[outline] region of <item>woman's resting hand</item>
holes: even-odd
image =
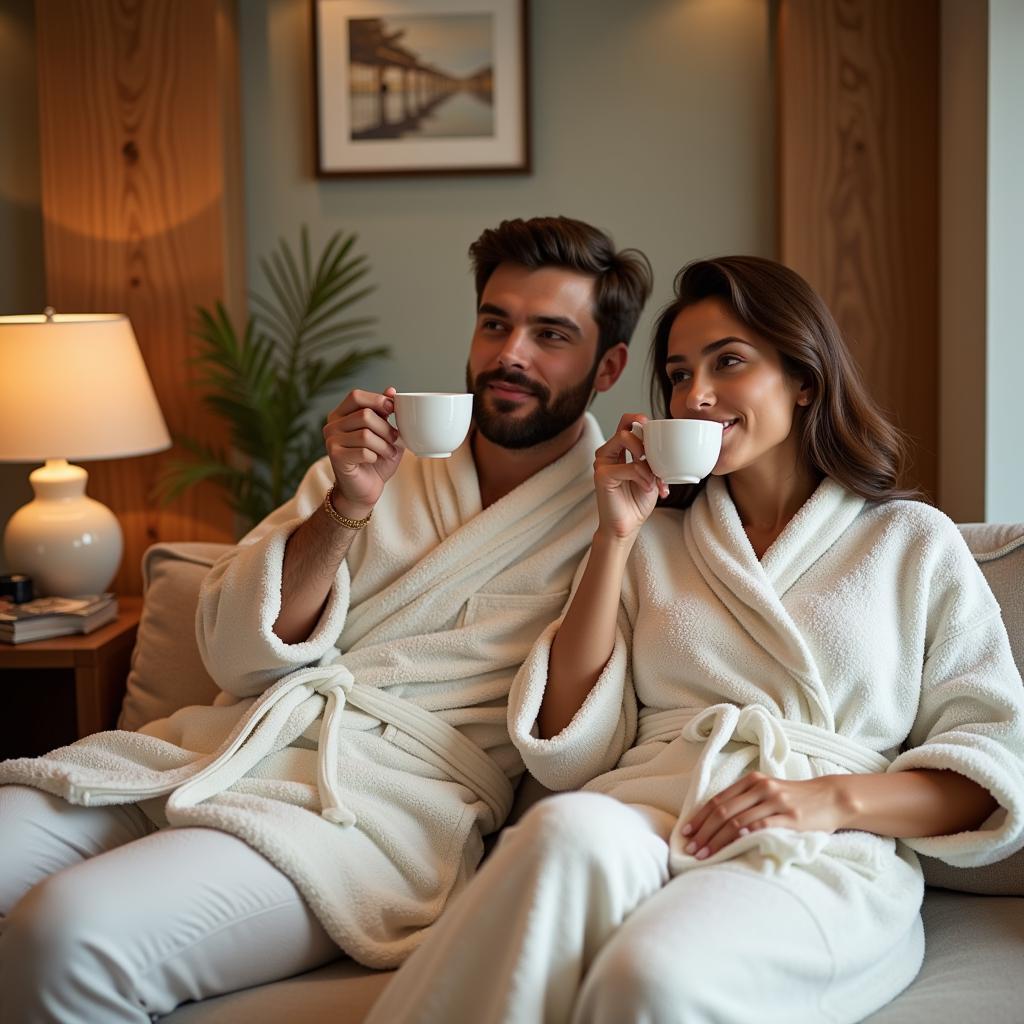
[[[827,775],[807,780],[786,780],[771,777],[759,772],[751,772],[706,802],[689,820],[682,830],[682,835],[691,837],[684,850],[702,861],[740,837],[761,829],[779,827],[803,831],[821,831],[831,833],[846,826],[850,813],[845,787],[839,784],[849,776]]]
[[[910,838],[947,835],[978,829],[999,805],[987,789],[956,771],[939,769],[915,769],[898,772],[826,775],[807,780],[782,780],[753,771],[709,800],[691,816],[681,833],[690,839],[684,850],[702,861],[739,837],[763,828],[780,827],[803,831],[835,832],[840,829],[855,829],[890,837]]]

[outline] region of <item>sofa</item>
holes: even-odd
[[[914,983],[898,997],[868,1019],[872,1024],[918,1024],[975,1019],[993,1024],[1024,1024],[1024,855],[1022,851],[1004,861],[984,868],[962,870],[922,857],[928,886],[923,908],[927,948],[923,968]],[[119,722],[120,728],[135,729],[182,706],[212,702],[219,691],[202,666],[194,638],[194,614],[200,580],[227,546],[201,543],[163,544],[151,546],[143,559],[144,607]],[[164,1019],[174,1024],[263,1024],[310,1021],[355,1024],[363,1020],[392,973],[364,968],[345,957],[335,963],[290,979],[183,1006]],[[959,527],[1001,605],[1018,669],[1024,669],[1024,525],[971,524]],[[547,792],[527,777],[520,787],[512,820]]]

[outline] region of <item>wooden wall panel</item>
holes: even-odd
[[[197,350],[190,333],[196,307],[224,298],[234,313],[243,312],[243,242],[237,44],[233,0],[37,0],[40,136],[47,301],[61,312],[114,311],[129,314],[171,432],[222,440],[220,428],[199,405],[188,360]],[[149,498],[162,455],[89,463],[89,494],[113,508],[125,531],[125,558],[113,585],[121,593],[140,592],[139,560],[146,546],[157,540],[232,540],[232,515],[213,489],[197,488],[170,506],[158,506]]]
[[[939,0],[780,0],[778,30],[780,259],[804,275],[823,296],[836,316],[876,398],[914,440],[913,481],[934,497],[937,476]]]

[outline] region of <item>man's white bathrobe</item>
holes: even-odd
[[[592,455],[602,440],[597,422],[587,415],[582,437],[572,450],[484,511],[468,441],[448,460],[420,460],[407,453],[337,575],[327,605],[308,640],[287,645],[272,630],[280,609],[284,548],[291,533],[317,508],[333,478],[326,457],[311,467],[293,500],[274,513],[213,567],[201,591],[197,623],[204,663],[225,694],[211,707],[189,707],[136,733],[104,732],[39,758],[0,763],[0,782],[37,786],[79,805],[138,802],[159,823],[217,828],[242,838],[291,878],[338,946],[366,965],[385,968],[402,962],[480,860],[483,836],[501,826],[510,808],[521,759],[507,739],[506,702],[511,680],[540,631],[558,614],[594,529]]]
[[[541,637],[517,676],[509,702],[510,733],[532,774],[551,789],[587,791],[545,801],[504,837],[494,856],[384,995],[371,1021],[444,1021],[473,1006],[480,1021],[763,1021],[858,1020],[899,993],[918,971],[924,948],[918,914],[924,884],[914,850],[966,868],[1005,857],[1024,844],[1024,694],[996,602],[955,526],[937,510],[917,502],[866,503],[830,479],[823,482],[760,561],[754,554],[723,479],[713,477],[687,512],[658,510],[641,530],[627,565],[613,654],[572,723],[553,739],[538,739],[535,724],[546,686],[554,623]],[[794,781],[838,773],[892,772],[923,768],[956,770],[987,788],[1000,806],[976,832],[900,841],[863,832],[754,831],[701,862],[685,852],[681,827],[697,807],[753,769]],[[475,985],[484,959],[500,966]]]

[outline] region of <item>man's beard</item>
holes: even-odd
[[[582,416],[589,404],[598,368],[596,359],[592,370],[584,380],[562,392],[552,402],[550,390],[520,373],[513,371],[496,370],[480,374],[474,382],[468,366],[466,372],[467,390],[473,393],[473,413],[476,426],[486,439],[501,447],[511,449],[523,449],[546,442],[566,430]],[[536,396],[537,408],[524,418],[507,415],[515,411],[519,403],[491,396],[492,408],[486,406],[484,400],[488,385],[493,382],[504,382],[523,389]]]

